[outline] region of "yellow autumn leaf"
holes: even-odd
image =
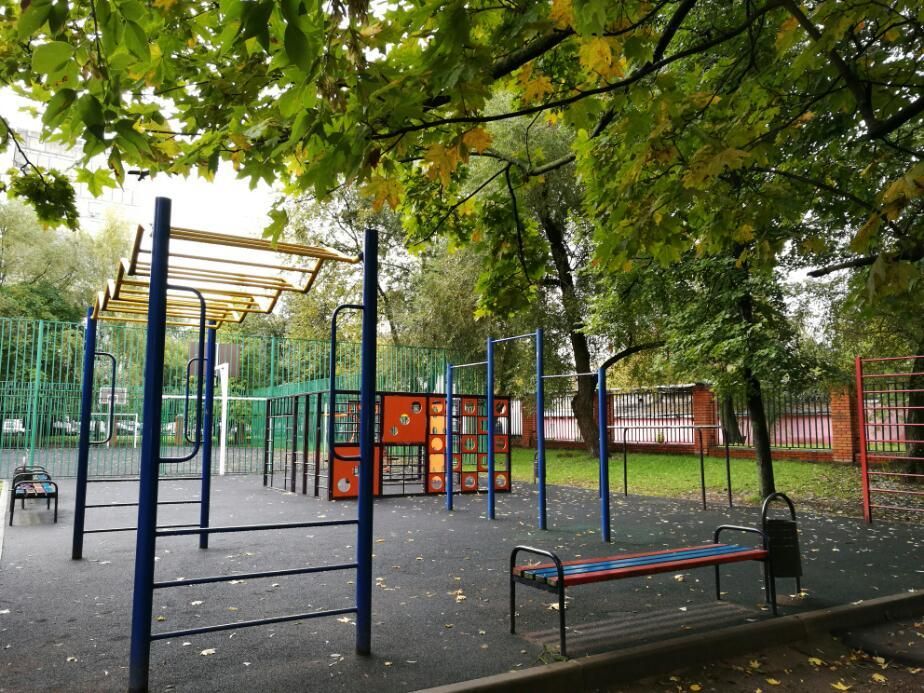
[[[809,657],[808,662],[813,666],[820,667],[825,665],[825,662],[819,658],[815,657]]]
[[[610,39],[603,37],[592,37],[582,41],[579,50],[579,58],[582,65],[587,72],[607,78],[607,79],[624,77],[627,64],[625,57],[614,54],[614,48],[618,45]]]
[[[760,668],[761,664],[759,660],[750,660],[749,663],[749,667],[753,669],[757,669]]]
[[[153,6],[158,9],[169,11],[176,4],[178,0],[154,0]]]
[[[485,128],[475,128],[466,132],[462,137],[463,144],[470,150],[476,152],[482,152],[491,146],[492,139],[490,134]]]
[[[572,25],[574,20],[573,13],[572,0],[552,0],[552,4],[550,12],[550,18],[553,22],[556,29],[566,29]]]
[[[523,90],[522,99],[525,103],[531,103],[543,100],[546,95],[550,94],[553,90],[553,86],[549,77],[542,75],[538,75],[525,82],[521,82]]]
[[[362,193],[367,197],[371,198],[373,210],[377,212],[381,209],[387,201],[391,209],[395,209],[399,202],[403,189],[399,180],[388,177],[375,175],[362,187]]]
[[[754,228],[749,224],[742,224],[732,235],[733,240],[737,242],[746,242],[754,239]]]
[[[435,143],[429,146],[424,157],[425,161],[429,164],[427,172],[428,177],[432,180],[438,178],[444,187],[449,185],[452,173],[456,168],[460,161],[460,154],[457,146],[445,146],[440,143]]]
[[[780,685],[780,681],[774,678],[767,678],[766,681],[769,685],[776,686]]]
[[[872,674],[871,678],[874,682],[879,683],[885,683],[888,681],[887,677],[877,672]]]
[[[689,686],[690,691],[696,693],[702,690],[702,687],[698,684],[694,683]]]
[[[789,16],[781,25],[776,37],[775,42],[776,48],[778,53],[782,53],[789,49],[795,42],[797,38],[796,31],[799,25],[797,17]]]
[[[833,689],[840,691],[846,691],[851,690],[852,686],[844,683],[840,680],[835,683],[830,684]]]

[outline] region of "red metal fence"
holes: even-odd
[[[856,374],[857,406],[859,419],[859,445],[862,479],[864,518],[871,523],[874,509],[924,513],[924,355],[883,358],[857,358],[855,362]]]

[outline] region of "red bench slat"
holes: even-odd
[[[563,567],[582,564],[589,564],[636,558],[640,558],[667,554],[671,554],[682,551],[711,548],[718,546],[725,546],[721,544],[708,543],[706,544],[660,550],[618,554],[613,556],[576,559],[561,562]],[[542,563],[534,565],[522,565],[514,567],[513,574],[520,577],[524,571],[533,571],[552,568],[556,568],[554,563]]]

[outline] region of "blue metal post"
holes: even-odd
[[[444,453],[445,459],[445,479],[446,509],[452,512],[453,508],[453,416],[453,367],[451,363],[447,363],[446,370],[446,404],[445,408],[446,414],[446,428],[445,449]]]
[[[544,371],[543,348],[543,328],[537,328],[535,336],[536,386],[536,413],[535,417],[536,425],[537,463],[538,506],[538,517],[539,527],[542,531],[547,529],[546,469],[544,422]]]
[[[80,404],[80,421],[77,463],[77,472],[75,496],[75,514],[72,545],[72,559],[82,559],[86,506],[86,501],[90,439],[90,432],[96,344],[97,322],[92,316],[93,308],[88,308],[86,321],[82,384]]]
[[[143,421],[138,517],[136,543],[129,673],[129,690],[133,692],[147,691],[149,675],[157,512],[158,476],[160,457],[160,426],[161,422],[166,319],[167,283],[171,206],[170,199],[157,197],[155,201],[154,230],[152,246],[144,376]]]
[[[360,451],[358,509],[356,599],[357,608],[356,625],[356,653],[366,655],[371,653],[371,609],[373,574],[372,569],[373,535],[373,482],[375,459],[376,354],[377,348],[377,302],[378,238],[375,229],[366,229],[364,241],[363,303],[360,387],[360,414],[359,437]]]
[[[213,423],[214,409],[214,375],[216,355],[216,328],[211,326],[207,330],[207,337],[204,369],[205,373],[204,406],[201,439],[202,473],[200,499],[200,528],[208,528],[210,517],[210,501]],[[199,548],[208,549],[209,534],[204,532],[199,536]]]
[[[605,370],[602,366],[597,372],[598,398],[598,442],[599,448],[601,516],[601,532],[603,541],[609,543],[611,538],[610,517],[609,470],[607,411],[606,375]]]
[[[487,423],[487,456],[488,478],[488,508],[487,517],[491,520],[495,519],[495,441],[494,437],[495,429],[494,390],[494,343],[489,335],[486,347],[487,354],[486,395]]]

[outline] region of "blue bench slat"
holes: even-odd
[[[564,576],[573,575],[645,565],[650,565],[715,555],[723,555],[746,551],[750,551],[755,548],[734,544],[685,550],[629,559],[621,559],[613,561],[588,562],[564,566]],[[535,578],[557,577],[557,570],[553,567],[532,571],[527,569],[523,571],[523,576]]]

